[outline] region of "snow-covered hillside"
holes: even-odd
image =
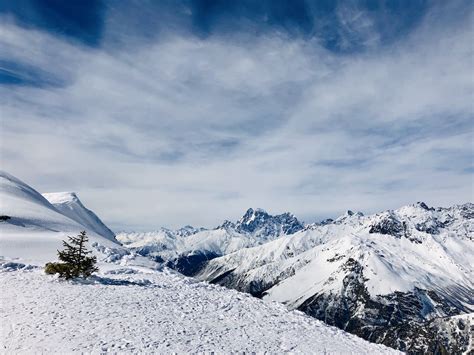
[[[177,230],[162,229],[149,233],[120,233],[118,238],[126,247],[119,244],[110,230],[72,193],[53,193],[42,195],[19,179],[1,171],[0,177],[0,279],[2,286],[1,320],[2,328],[1,349],[6,352],[24,352],[183,351],[269,351],[382,353],[387,349],[376,347],[292,310],[299,310],[368,340],[410,352],[457,353],[468,351],[472,343],[472,314],[474,307],[474,203],[444,208],[432,208],[420,203],[369,216],[349,211],[339,218],[305,226],[289,213],[273,216],[260,209],[250,209],[236,223],[227,221],[212,231],[188,226]],[[100,274],[87,283],[63,282],[44,274],[40,265],[56,259],[56,251],[66,237],[82,230],[88,231],[91,248],[99,260]],[[166,266],[214,283],[262,297],[263,301],[218,286],[197,282],[168,270]]]
[[[303,229],[304,225],[289,213],[273,216],[261,209],[249,209],[239,221],[235,222],[226,221],[220,226],[211,230],[199,229],[188,226],[177,230],[171,230],[163,228],[155,232],[135,233],[118,232],[117,239],[128,247],[142,255],[151,257],[158,261],[167,263],[167,265],[187,275],[193,275],[208,260],[243,249],[263,244],[279,237],[291,234]]]
[[[419,203],[370,216],[350,212],[330,223],[316,224],[285,238],[280,238],[260,246],[241,250],[225,256],[211,260],[199,274],[199,278],[231,287],[286,304],[291,309],[300,309],[311,315],[371,340],[384,343],[404,350],[425,349],[429,344],[416,341],[414,335],[407,331],[407,323],[420,323],[436,318],[474,311],[473,263],[474,257],[474,205],[469,203],[448,208],[430,208],[423,203]]]
[[[97,233],[87,225],[83,225],[63,214],[45,198],[33,188],[6,172],[0,172],[0,214],[1,218],[0,225],[0,256],[11,258],[21,256],[25,260],[48,262],[56,259],[56,250],[62,246],[62,240],[66,239],[67,235],[76,234],[82,230],[86,230],[91,243],[101,250],[101,256],[113,249],[122,250],[123,253],[130,253],[126,249],[122,248],[117,241]]]
[[[196,281],[164,268],[147,258],[137,255],[116,242],[95,214],[85,208],[74,194],[49,194],[45,195],[54,205],[32,188],[13,176],[2,172],[0,176],[0,329],[0,353],[115,353],[226,352],[280,352],[287,351],[309,353],[396,353],[390,349],[372,344],[306,316],[299,312],[289,311],[279,303],[268,303],[222,287]],[[91,248],[98,259],[99,273],[87,280],[64,281],[44,273],[43,264],[56,259],[56,251],[67,236],[85,229],[89,234]],[[191,238],[201,232],[187,227],[176,233],[182,238]]]
[[[59,212],[77,222],[81,225],[101,236],[116,242],[115,235],[99,218],[94,212],[85,207],[74,192],[58,192],[56,193],[44,193],[42,194]]]
[[[156,272],[133,268],[110,268],[87,282],[65,282],[44,274],[40,269],[24,267],[19,270],[22,265],[10,263],[0,263],[0,281],[2,288],[0,295],[0,322],[2,329],[0,341],[0,353],[55,353],[59,354],[80,353],[200,353],[204,352],[231,353],[276,353],[289,352],[323,354],[396,354],[394,350],[370,343],[298,312],[286,310],[282,304],[266,302],[219,286],[203,283],[169,272]]]

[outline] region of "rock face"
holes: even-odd
[[[289,213],[286,213],[274,216],[269,215],[267,212],[261,209],[255,209],[249,208],[242,218],[236,223],[235,228],[238,232],[245,233],[257,234],[263,238],[274,237],[285,234],[285,235],[292,234],[304,228],[304,225],[293,215]]]
[[[455,354],[467,352],[472,331],[472,316],[468,315],[474,311],[474,294],[472,261],[474,257],[474,204],[469,203],[448,208],[431,208],[422,202],[398,209],[369,216],[349,212],[333,221],[310,225],[295,233],[250,249],[243,249],[209,261],[199,273],[198,278],[249,293],[255,296],[284,303],[291,309],[298,309],[312,316],[373,342],[381,343],[409,353]]]
[[[434,291],[429,291],[416,288],[410,292],[395,292],[387,295],[371,297],[364,283],[363,268],[356,260],[350,259],[344,266],[349,272],[342,282],[342,288],[339,293],[330,295],[318,294],[306,300],[298,309],[308,314],[351,333],[373,342],[383,344],[410,353],[444,353],[448,354],[461,353],[466,350],[469,343],[469,320],[460,319],[446,328],[447,320],[452,318],[460,312],[469,312],[469,308],[451,300],[441,297]],[[445,316],[428,322],[424,316],[427,312]],[[449,337],[445,335],[447,328],[450,332]]]
[[[374,223],[370,228],[369,233],[375,233],[389,235],[400,238],[406,235],[406,223],[399,221],[391,212],[387,212],[381,215],[379,220]]]

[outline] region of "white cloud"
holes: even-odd
[[[75,190],[89,206],[113,226],[146,229],[163,225],[176,226],[188,223],[213,227],[226,218],[236,218],[248,207],[264,207],[273,212],[291,211],[304,218],[327,217],[349,208],[370,212],[420,200],[437,205],[465,202],[473,197],[472,174],[465,172],[472,162],[472,53],[469,24],[461,23],[435,32],[428,21],[404,41],[383,49],[350,56],[340,56],[330,53],[312,41],[293,40],[270,35],[240,42],[214,37],[203,40],[180,36],[168,36],[127,51],[123,49],[97,50],[72,44],[38,31],[22,29],[6,21],[0,25],[0,51],[7,60],[38,68],[65,84],[61,86],[0,86],[2,154],[2,167],[43,191]],[[348,25],[369,31],[370,27],[362,15],[356,15]]]

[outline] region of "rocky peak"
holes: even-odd
[[[236,223],[239,227],[244,229],[247,231],[252,232],[261,225],[265,223],[268,220],[272,218],[265,210],[261,209],[257,209],[249,208],[241,219]]]
[[[186,237],[197,233],[206,229],[201,227],[200,228],[196,228],[190,225],[186,225],[186,226],[180,228],[174,231],[174,235],[175,234],[182,237]]]
[[[405,223],[400,221],[395,215],[392,211],[388,211],[379,215],[371,225],[368,233],[376,233],[388,235],[391,235],[395,237],[400,238],[406,235],[406,227]]]
[[[363,213],[359,211],[354,213],[352,210],[347,210],[344,214],[338,217],[334,222],[334,223],[338,224],[343,223],[345,220],[355,217],[359,218],[365,215]]]
[[[228,230],[231,229],[235,229],[236,226],[235,223],[232,222],[228,220],[226,220],[216,229],[224,229]]]
[[[420,202],[420,201],[416,203],[415,206],[428,211],[430,210],[434,210],[434,208],[430,208],[426,203],[422,202]]]
[[[266,237],[271,236],[275,237],[282,234],[292,234],[304,228],[304,225],[292,214],[287,212],[279,215],[272,216],[262,209],[255,209],[249,208],[244,215],[235,225],[236,230],[243,233],[261,234]]]

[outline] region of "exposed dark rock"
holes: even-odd
[[[257,231],[264,237],[269,236],[276,236],[280,234],[284,234],[289,235],[303,229],[304,225],[293,215],[289,213],[284,213],[280,215],[272,216],[265,211],[260,209],[253,210],[251,207],[235,225],[235,229],[239,232],[244,233],[253,233]]]
[[[416,289],[412,292],[395,292],[388,295],[371,297],[365,285],[366,280],[363,275],[363,267],[356,259],[350,258],[340,267],[346,274],[342,282],[342,289],[335,293],[319,293],[306,300],[298,309],[314,317],[372,342],[379,343],[413,354],[460,354],[467,350],[472,325],[465,319],[451,318],[464,311],[462,303],[454,304],[433,291]],[[224,272],[217,270],[216,275],[210,282],[249,293],[256,297],[263,297],[266,291],[291,274],[291,270],[286,274],[271,282],[257,280],[247,283],[233,269]],[[426,313],[440,314],[446,317],[431,320],[427,320]],[[331,278],[326,282],[330,283],[335,280]]]
[[[460,207],[460,212],[461,216],[467,219],[474,219],[474,204],[472,203],[467,203],[461,206]]]
[[[440,233],[440,229],[445,227],[445,223],[442,222],[434,218],[426,221],[422,223],[416,223],[415,228],[419,231],[424,232],[430,234],[436,235]]]
[[[431,208],[427,206],[424,202],[418,202],[415,204],[419,207],[420,207],[425,210],[434,210],[434,208]]]
[[[350,259],[343,267],[350,272],[344,279],[342,289],[338,294],[317,294],[305,301],[298,309],[314,317],[372,342],[380,343],[406,352],[410,354],[452,354],[461,353],[467,349],[467,331],[463,331],[461,335],[452,330],[453,336],[447,336],[445,331],[439,326],[439,320],[427,321],[424,316],[424,312],[436,312],[450,316],[460,313],[459,309],[433,291],[429,291],[417,289],[413,292],[396,292],[389,295],[371,298],[365,286],[362,274],[363,267],[355,260]],[[428,305],[434,309],[427,309],[427,295],[436,302],[436,306]],[[458,330],[467,326],[463,320],[456,325]]]
[[[406,226],[393,215],[389,214],[383,218],[377,223],[370,227],[369,233],[376,233],[388,235],[391,235],[398,238],[405,236],[406,232]]]
[[[320,222],[320,225],[325,225],[330,224],[334,222],[334,220],[330,218],[328,218]]]
[[[220,256],[222,255],[210,252],[201,252],[188,255],[183,255],[173,260],[168,261],[165,265],[187,276],[194,276],[206,265],[208,261]]]

